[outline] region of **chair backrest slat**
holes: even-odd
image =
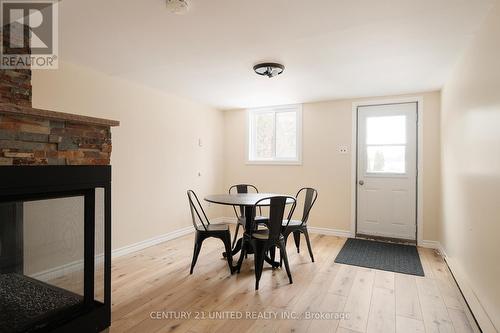
[[[236,184],[237,193],[248,193],[248,189],[249,185],[245,184],[238,184],[237,186]]]
[[[196,230],[207,230],[207,226],[210,224],[209,220],[206,215],[195,192],[191,190],[187,190],[187,194],[189,202],[193,225]],[[197,223],[201,223],[201,225]]]
[[[269,232],[269,240],[275,240],[279,238],[281,231],[282,223],[286,206],[287,200],[291,200],[294,207],[296,201],[294,197],[288,196],[274,196],[272,197],[264,198],[260,200],[255,204],[255,208],[260,207],[259,204],[266,200],[270,200],[269,213],[269,221],[267,225]]]
[[[244,194],[249,193],[249,189],[254,189],[252,190],[256,192],[254,193],[259,193],[259,192],[256,186],[249,184],[238,184],[231,186],[229,189],[229,194],[232,194],[234,189],[236,189],[236,193],[239,194]],[[244,217],[245,215],[245,210],[244,206],[239,206],[239,209],[240,213],[238,214],[235,207],[233,205],[233,208],[237,217]],[[259,206],[259,211],[261,215],[261,209]]]
[[[306,224],[308,220],[310,212],[316,200],[318,195],[317,191],[313,188],[303,188],[298,191],[296,196],[297,200],[301,194],[301,192],[305,191],[304,205],[303,208],[303,215],[301,220],[303,224]]]

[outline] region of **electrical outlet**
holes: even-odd
[[[349,152],[348,146],[346,145],[338,145],[337,148],[338,153],[341,154],[348,154]]]

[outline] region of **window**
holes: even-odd
[[[406,129],[406,116],[385,116],[381,117],[369,117],[366,122],[367,130],[366,136],[367,170],[368,173],[387,173],[404,174],[406,171],[406,146],[407,142]]]
[[[302,114],[300,105],[294,105],[292,106],[283,106],[248,110],[248,163],[275,164],[301,164],[301,124]]]

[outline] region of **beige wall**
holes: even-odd
[[[54,284],[71,279],[71,291],[82,294],[83,290],[84,225],[84,196],[71,197],[24,202],[23,207],[24,249],[23,272],[27,275]],[[104,251],[104,189],[96,189],[95,226],[96,233],[95,244],[95,253],[98,258],[102,256]],[[102,269],[103,261],[96,260],[96,270]],[[67,275],[64,280],[55,280],[62,275]],[[69,274],[77,271],[79,274]]]
[[[444,87],[442,97],[442,139],[443,221],[441,233],[441,241],[451,266],[476,313],[485,332],[500,330],[500,134],[500,5],[496,5],[475,39],[456,66],[452,75]],[[487,315],[481,316],[482,308]],[[491,326],[491,322],[496,326],[496,330]]]
[[[83,230],[84,206],[84,202],[83,197],[71,197],[64,198],[26,202],[23,205],[23,219],[24,237],[23,241],[24,251],[24,274],[29,275],[40,273],[65,264],[78,262],[83,260],[84,234]]]
[[[351,220],[351,200],[353,188],[351,178],[351,154],[342,155],[337,152],[337,145],[351,144],[352,136],[352,104],[363,100],[340,100],[318,103],[307,103],[303,105],[303,163],[299,166],[285,165],[246,165],[246,110],[237,110],[225,111],[225,179],[226,188],[235,183],[249,182],[256,185],[261,192],[275,192],[295,194],[298,189],[304,186],[311,186],[317,188],[319,197],[310,219],[311,226],[349,231]],[[425,176],[424,181],[424,240],[437,240],[437,225],[439,218],[439,186],[440,182],[439,143],[440,92],[415,94],[424,98],[424,126],[423,159]],[[404,96],[379,98],[382,99],[399,98]],[[370,102],[378,98],[369,98]]]
[[[37,107],[120,120],[121,126],[113,129],[113,249],[133,244],[190,225],[190,220],[185,194],[186,188],[193,188],[202,194],[225,192],[230,184],[241,182],[255,183],[261,191],[294,193],[302,186],[315,186],[321,195],[311,217],[311,226],[349,231],[351,215],[351,156],[336,153],[337,145],[351,143],[352,103],[360,100],[344,100],[305,104],[303,110],[303,164],[299,166],[266,166],[245,164],[245,111],[239,110],[222,112],[141,86],[68,63],[62,63],[59,71],[33,71],[33,105]],[[424,225],[424,240],[436,240],[438,236],[437,222],[439,218],[439,126],[440,92],[415,94],[424,98]],[[223,215],[230,216],[231,212],[213,204],[208,210],[211,216]],[[198,138],[202,138],[202,147],[198,147]]]
[[[223,112],[193,102],[166,94],[155,90],[71,64],[61,62],[59,70],[34,71],[32,80],[33,88],[33,107],[114,119],[121,121],[121,126],[112,129],[113,143],[112,163],[113,167],[113,249],[129,245],[191,225],[190,215],[185,191],[190,187],[202,194],[222,191],[223,177]],[[211,215],[218,215],[215,206],[211,208]],[[202,138],[202,147],[198,147],[198,138]]]

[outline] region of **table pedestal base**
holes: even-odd
[[[240,252],[242,248],[243,238],[239,238],[235,246],[232,250],[232,256],[234,256]],[[274,268],[276,268],[280,267],[280,262],[273,261],[267,254],[264,259],[264,260]],[[247,246],[246,254],[253,254],[254,252],[252,247],[248,245]],[[226,252],[222,254],[225,259],[227,256]],[[234,266],[235,270],[236,269],[238,267]]]

